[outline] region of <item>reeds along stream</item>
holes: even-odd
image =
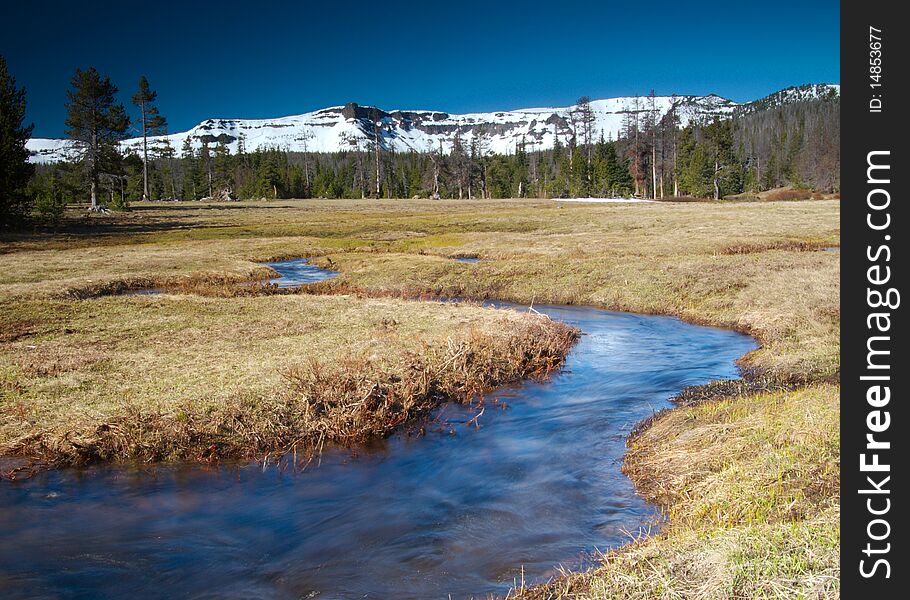
[[[458,598],[504,592],[516,581],[532,582],[554,574],[557,564],[577,565],[583,553],[618,545],[656,516],[655,510],[637,497],[629,480],[620,471],[626,436],[637,421],[668,405],[667,399],[685,386],[738,375],[733,360],[755,347],[753,339],[728,331],[689,325],[672,318],[613,313],[590,308],[534,306],[540,311],[580,327],[585,334],[568,358],[564,371],[547,381],[510,386],[485,399],[481,417],[479,406],[443,405],[421,435],[399,434],[357,454],[330,450],[303,472],[253,465],[219,466],[102,467],[44,473],[22,483],[0,485],[0,589],[4,598],[47,597],[116,597],[321,598]]]

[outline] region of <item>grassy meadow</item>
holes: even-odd
[[[136,204],[130,212],[88,216],[72,213],[56,232],[42,231],[5,238],[0,251],[0,452],[72,464],[91,460],[250,457],[295,447],[357,441],[386,433],[446,398],[465,398],[501,383],[556,369],[577,335],[574,330],[533,314],[504,313],[469,304],[423,303],[430,296],[590,305],[615,310],[679,316],[687,321],[736,329],[756,336],[762,347],[742,358],[743,383],[689,391],[685,406],[657,415],[632,436],[624,468],[642,495],[664,508],[669,520],[658,533],[606,554],[593,571],[563,576],[546,585],[513,591],[513,596],[532,598],[834,597],[838,595],[839,333],[839,218],[839,201],[583,204],[548,201],[311,200],[212,204]],[[342,275],[294,293],[248,283],[274,275],[260,261],[303,256]],[[145,287],[163,288],[166,294],[152,297],[108,295]],[[477,264],[457,263],[452,257],[479,257]]]

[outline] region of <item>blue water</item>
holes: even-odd
[[[549,381],[508,386],[487,398],[477,427],[467,423],[480,407],[449,404],[440,408],[423,436],[401,433],[358,452],[330,451],[303,472],[251,465],[211,467],[188,465],[136,467],[110,466],[49,472],[22,482],[0,482],[0,597],[9,598],[438,598],[505,593],[517,578],[530,582],[553,575],[558,564],[577,565],[585,553],[621,544],[656,517],[655,510],[636,495],[630,481],[620,472],[626,436],[637,421],[668,405],[667,399],[686,386],[738,375],[733,360],[757,346],[751,338],[729,331],[690,325],[673,318],[633,315],[580,307],[534,306],[537,310],[581,328],[585,333],[568,358],[564,370]]]
[[[267,283],[276,284],[280,288],[289,288],[322,281],[336,277],[339,273],[312,265],[305,259],[293,259],[282,261],[262,263],[279,273],[279,277],[268,280]]]

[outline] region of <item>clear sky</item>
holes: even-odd
[[[717,94],[738,101],[752,100],[793,84],[839,82],[839,3],[830,1],[697,2],[625,1],[499,2],[495,0],[454,2],[285,2],[224,0],[208,3],[191,0],[60,2],[56,0],[28,2],[0,0],[0,49],[19,85],[28,88],[28,120],[35,123],[35,137],[62,137],[65,127],[65,93],[75,69],[93,66],[117,84],[126,105],[140,75],[147,75],[172,132],[186,130],[205,118],[264,118],[295,114],[350,101],[387,108],[436,109],[454,113],[571,104],[581,95],[597,98],[648,93]]]

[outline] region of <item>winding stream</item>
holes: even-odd
[[[330,451],[302,474],[248,466],[100,467],[44,473],[24,482],[0,484],[0,589],[3,597],[103,598],[129,596],[134,598],[440,598],[505,593],[516,580],[536,581],[554,574],[557,564],[577,565],[584,553],[621,544],[656,516],[620,471],[627,433],[637,421],[668,405],[667,399],[686,386],[738,375],[733,360],[755,347],[753,339],[734,332],[686,324],[674,318],[633,315],[580,307],[534,306],[539,311],[582,328],[585,334],[566,360],[565,370],[545,383],[529,382],[503,388],[496,395],[508,408],[487,403],[478,428],[467,424],[478,409],[449,403],[436,412],[443,427],[429,427],[425,436],[396,435],[353,457],[348,452]]]

